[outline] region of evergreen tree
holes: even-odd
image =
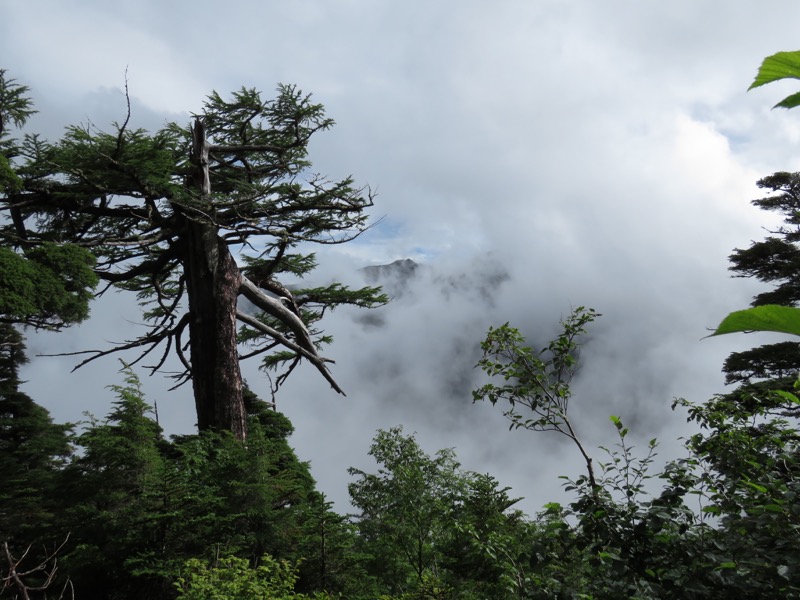
[[[19,323],[40,328],[56,329],[85,320],[88,316],[91,293],[99,281],[92,269],[96,261],[90,251],[79,246],[46,240],[34,246],[28,242],[19,208],[4,207],[11,222],[6,235],[2,236],[0,248],[0,323]],[[27,95],[28,88],[7,77],[5,70],[0,69],[0,203],[5,197],[22,192],[24,181],[14,166],[23,150],[19,141],[11,137],[11,127],[22,127],[35,112]]]
[[[246,422],[240,366],[240,343],[251,347],[243,356],[263,356],[265,368],[287,367],[275,380],[278,387],[302,358],[312,363],[337,391],[342,392],[319,352],[320,345],[331,341],[315,325],[326,311],[343,304],[369,307],[387,301],[377,288],[351,290],[339,284],[308,288],[285,286],[285,278],[302,278],[315,268],[314,254],[306,251],[311,244],[339,244],[353,239],[365,230],[373,195],[347,178],[335,183],[312,173],[306,150],[312,134],[333,126],[322,107],[293,86],[279,86],[276,100],[264,100],[256,90],[242,88],[227,100],[212,92],[189,128],[171,124],[153,134],[131,127],[130,103],[126,119],[108,134],[87,126],[72,126],[60,141],[50,144],[33,135],[4,146],[5,156],[15,158],[14,183],[0,191],[0,213],[11,217],[0,229],[0,239],[7,247],[28,252],[45,252],[51,244],[74,244],[98,257],[93,272],[109,286],[137,293],[151,327],[138,338],[108,349],[91,352],[87,361],[121,349],[139,349],[143,355],[162,349],[152,371],[158,371],[173,350],[184,366],[178,382],[192,380],[199,428],[231,431],[239,439],[246,438]],[[0,98],[15,110],[0,107],[16,123],[22,123],[30,110],[24,89],[0,78]],[[255,314],[237,303],[241,295],[255,307]]]
[[[54,424],[47,410],[33,401],[29,396],[20,390],[19,368],[26,362],[25,347],[21,334],[8,324],[0,324],[0,471],[2,478],[0,489],[0,542],[5,541],[19,552],[33,543],[38,549],[42,543],[54,541],[49,538],[55,513],[58,509],[56,481],[60,470],[72,450],[70,442],[71,426]]]
[[[306,513],[317,495],[307,464],[299,461],[287,441],[293,429],[288,419],[246,390],[250,434],[245,445],[225,431],[207,431],[165,440],[142,393],[139,378],[126,367],[124,385],[111,387],[118,397],[106,420],[92,419],[76,441],[78,452],[60,476],[55,492],[61,507],[60,530],[72,531],[69,547],[64,550],[62,569],[70,575],[78,595],[94,598],[174,598],[177,592],[173,583],[188,559],[235,555],[256,565],[264,554],[295,562],[305,558]]]
[[[100,599],[136,597],[136,591],[147,591],[155,597],[163,585],[146,577],[136,580],[132,577],[131,560],[138,554],[163,548],[165,533],[158,518],[163,511],[162,482],[165,466],[158,446],[163,442],[160,428],[149,416],[150,406],[145,402],[139,380],[130,368],[124,370],[125,384],[111,387],[117,397],[107,418],[103,421],[92,419],[85,430],[76,439],[79,451],[63,473],[58,491],[63,503],[63,527],[72,532],[71,544],[63,559],[63,565],[75,584],[78,595]]]
[[[311,496],[305,506],[300,519],[303,529],[300,554],[303,558],[299,568],[298,590],[306,592],[310,592],[319,590],[333,594],[340,594],[346,598],[360,598],[371,599],[379,596],[378,587],[372,585],[374,579],[367,574],[365,567],[368,557],[358,550],[357,528],[346,515],[340,515],[333,510],[331,502],[326,500],[324,494],[316,493]]]
[[[738,277],[751,277],[774,285],[773,289],[757,294],[752,302],[752,307],[773,304],[795,307],[800,306],[800,189],[800,173],[778,172],[759,181],[758,187],[769,191],[770,195],[751,202],[761,209],[775,212],[782,216],[784,222],[763,241],[753,242],[748,249],[737,249],[730,255],[731,269]],[[763,403],[781,412],[795,411],[796,407],[781,400],[779,396],[768,394],[769,390],[791,390],[800,368],[800,342],[786,341],[757,347],[751,350],[732,353],[726,360],[723,367],[727,383],[740,385],[732,394],[746,410],[754,409],[754,403]]]

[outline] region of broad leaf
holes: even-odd
[[[800,336],[800,309],[777,305],[765,305],[734,312],[728,315],[720,324],[712,336],[741,332],[762,331],[771,331],[791,334]]]
[[[752,89],[776,81],[789,78],[792,79],[800,79],[800,51],[793,51],[791,52],[779,52],[764,59],[755,79],[748,89]],[[800,94],[794,94],[779,102],[775,107],[791,108],[800,105]]]
[[[781,390],[772,390],[772,393],[781,398],[794,404],[800,405],[800,399],[794,394]]]
[[[784,108],[789,109],[794,108],[800,105],[800,91],[787,97],[773,107],[774,108]]]

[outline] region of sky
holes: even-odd
[[[324,328],[335,336],[325,355],[337,361],[331,370],[348,395],[338,397],[312,367],[298,369],[277,396],[277,405],[296,425],[291,443],[337,508],[347,510],[347,468],[376,469],[367,452],[376,430],[401,425],[430,452],[453,446],[465,469],[490,473],[524,499],[519,505],[531,515],[549,500],[568,501],[557,476],[581,475],[580,454],[554,433],[510,431],[498,407],[472,403],[471,390],[484,382],[475,366],[487,328],[509,322],[520,329],[532,346],[544,346],[573,307],[592,306],[603,315],[591,328],[581,355],[582,367],[573,385],[572,419],[588,448],[616,443],[609,415],[618,415],[640,443],[657,436],[662,460],[681,454],[679,437],[687,434],[686,414],[670,410],[676,396],[699,402],[725,390],[720,368],[727,354],[776,339],[766,334],[702,339],[728,312],[745,307],[761,285],[729,276],[727,255],[764,237],[775,219],[751,206],[758,179],[779,170],[796,170],[800,151],[800,114],[769,109],[796,87],[781,83],[746,92],[762,59],[776,51],[797,49],[800,4],[789,0],[675,0],[668,2],[569,0],[405,0],[192,1],[0,0],[0,68],[30,88],[39,111],[26,129],[56,140],[67,124],[91,122],[101,129],[125,118],[125,80],[132,100],[132,125],[156,130],[169,120],[185,124],[213,89],[224,95],[246,85],[270,94],[280,82],[296,84],[324,105],[337,126],[316,136],[309,149],[315,170],[336,179],[350,175],[378,193],[371,215],[379,224],[353,243],[318,248],[319,267],[310,283],[365,284],[359,268],[410,258],[423,265],[416,278],[394,291],[396,300],[367,319],[362,311],[341,309],[328,316]],[[76,357],[36,357],[23,373],[27,392],[59,421],[81,421],[84,410],[103,417],[114,398],[106,386],[122,382],[117,359],[108,358],[71,373]],[[95,303],[90,321],[60,334],[29,333],[30,354],[51,354],[99,348],[138,335],[138,312],[134,299],[112,292]],[[196,418],[189,388],[167,393],[169,379],[137,371],[167,433],[192,432]],[[247,381],[257,394],[269,396],[269,382],[254,364],[244,364]]]

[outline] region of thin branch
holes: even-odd
[[[9,589],[14,586],[24,600],[30,600],[30,592],[46,590],[52,583],[57,573],[57,555],[68,542],[70,535],[68,532],[63,542],[34,567],[24,571],[20,571],[20,566],[30,551],[31,546],[27,547],[19,560],[12,555],[7,541],[3,541],[3,549],[8,565],[8,575],[2,578],[3,589]],[[36,574],[43,574],[44,580],[40,585],[32,586],[25,583],[24,578]],[[49,563],[53,565],[48,570]],[[67,586],[65,585],[62,596]]]
[[[124,140],[124,133],[129,123],[131,116],[131,104],[128,83],[128,68],[126,65],[124,81],[125,96],[127,108],[127,112],[125,120],[119,130],[116,147],[113,157],[115,161],[121,151]]]
[[[149,346],[134,360],[129,363],[134,366],[146,357],[165,340],[171,340],[178,330],[185,326],[184,322],[185,316],[178,323],[170,328],[162,324],[170,318],[169,314],[158,326],[154,327],[145,335],[135,340],[119,344],[106,350],[87,350],[49,354],[36,354],[42,357],[77,356],[89,354],[93,355],[78,363],[72,370],[73,372],[86,365],[100,358],[119,352]],[[151,369],[151,374],[156,371],[151,367],[147,367]]]
[[[300,362],[300,357],[298,354],[295,358],[290,365],[284,372],[277,376],[274,384],[271,390],[271,394],[274,400],[276,394],[278,390],[288,378]]]
[[[265,144],[259,145],[239,145],[235,146],[215,145],[209,145],[210,152],[229,153],[264,152],[273,152],[280,153],[292,148],[293,146],[284,147]]]

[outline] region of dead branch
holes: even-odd
[[[16,588],[17,592],[23,600],[31,600],[31,592],[45,591],[53,582],[58,571],[57,556],[69,540],[69,532],[62,543],[51,552],[47,554],[43,560],[35,566],[26,570],[21,570],[21,565],[31,550],[31,546],[27,547],[21,557],[17,558],[12,555],[7,541],[3,541],[3,550],[8,566],[8,574],[2,577],[3,589],[9,589]],[[43,581],[37,585],[29,585],[24,581],[31,576],[36,577],[43,577]],[[71,583],[68,579],[58,599],[63,598],[68,586],[71,591],[71,595],[74,600],[74,590]]]
[[[291,350],[297,353],[311,362],[320,372],[330,384],[333,389],[339,393],[346,396],[344,392],[336,382],[325,364],[326,362],[333,363],[334,361],[330,359],[325,359],[319,356],[313,346],[311,352],[288,339],[275,329],[263,323],[254,317],[237,310],[237,318],[248,325],[272,337],[282,345]]]
[[[240,291],[250,302],[282,322],[294,333],[299,345],[309,352],[312,356],[318,356],[307,328],[300,317],[285,306],[281,300],[266,294],[247,277],[242,274],[241,278]],[[291,293],[284,288],[283,292],[291,297]]]

